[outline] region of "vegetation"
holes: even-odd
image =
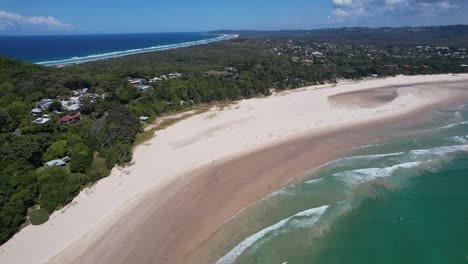
[[[392,28],[388,27],[380,28],[356,27],[352,28],[340,28],[308,30],[293,30],[271,31],[231,31],[227,30],[210,32],[210,33],[239,34],[244,38],[255,39],[290,39],[305,40],[319,42],[329,42],[337,44],[370,44],[382,46],[415,46],[420,45],[443,46],[453,46],[468,47],[468,25],[451,25],[447,26],[406,27],[396,28]]]
[[[389,40],[397,33],[388,34],[379,33],[379,39],[391,36],[385,46],[375,40],[357,42],[355,38],[342,33],[340,41],[320,42],[332,35],[323,33],[321,37],[302,37],[310,34],[289,34],[286,39],[278,36],[274,39],[254,38],[247,34],[241,38],[231,41],[187,48],[136,55],[60,68],[44,67],[11,59],[0,57],[0,175],[0,243],[4,242],[16,232],[26,219],[28,208],[38,204],[45,212],[50,213],[70,202],[83,187],[109,175],[111,168],[117,164],[123,165],[132,159],[132,146],[145,141],[156,131],[187,117],[168,119],[153,129],[143,133],[142,123],[137,117],[146,116],[149,120],[186,109],[204,110],[196,106],[267,95],[274,89],[280,90],[315,84],[335,82],[341,78],[358,79],[366,77],[389,76],[400,74],[425,74],[467,72],[468,56],[463,46],[435,47],[442,32],[437,31],[434,43],[428,43],[431,38],[424,38],[425,47],[417,47],[420,43],[406,41],[402,47]],[[61,125],[58,120],[71,113],[60,102],[78,94],[80,97],[80,122]],[[51,119],[43,123],[33,122],[38,116],[31,115],[31,109],[36,108],[38,102],[47,98],[52,99],[52,103],[42,109],[45,118]],[[66,157],[72,158],[66,166],[44,167],[45,162]],[[128,82],[128,78],[143,78],[142,82],[151,85],[148,89],[142,90]],[[429,30],[425,35],[436,34]],[[468,32],[466,28],[461,37]]]
[[[42,209],[38,209],[31,211],[29,214],[29,219],[32,225],[40,225],[46,222],[49,218],[47,211]]]

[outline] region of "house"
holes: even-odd
[[[70,98],[69,100],[74,103],[79,103],[80,99],[81,99],[82,95],[77,95],[70,97]]]
[[[149,118],[150,117],[144,116],[140,116],[139,119],[141,121],[147,121]]]
[[[31,110],[32,115],[35,116],[42,114],[42,112],[43,112],[41,108],[35,108]]]
[[[58,119],[58,123],[62,125],[69,125],[69,124],[77,122],[81,120],[81,116],[80,113],[74,113],[72,114],[68,114]]]
[[[40,102],[39,101],[36,105],[36,108],[47,109],[53,102],[53,100],[51,99],[45,99]]]
[[[33,121],[34,124],[43,124],[47,123],[50,119],[51,118],[45,117],[44,116],[39,118],[38,118]]]
[[[149,85],[139,85],[138,88],[144,90],[149,88]]]
[[[45,163],[44,165],[47,167],[59,166],[63,166],[66,165],[66,162],[60,159],[55,159],[57,160],[52,160]]]
[[[80,105],[78,104],[71,104],[73,105],[66,106],[64,107],[68,110],[72,112],[75,112],[80,110]]]
[[[68,156],[66,156],[60,159],[57,159],[49,161],[43,164],[47,167],[60,166],[65,166],[67,162],[70,162],[71,160],[72,159]]]
[[[139,78],[128,78],[128,82],[133,85],[141,84],[144,80],[145,79]]]
[[[181,77],[182,75],[179,73],[169,73],[168,76],[169,79],[176,79]]]
[[[319,58],[324,56],[322,52],[317,51],[313,51],[311,54],[316,57],[320,57]]]
[[[150,83],[155,83],[163,80],[163,79],[158,77],[154,77],[154,78],[149,80]]]
[[[89,89],[90,88],[84,88],[80,90],[73,91],[75,95],[79,95],[81,96],[86,94]]]

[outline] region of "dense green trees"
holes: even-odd
[[[91,149],[87,146],[81,143],[76,145],[74,149],[72,150],[71,155],[70,169],[72,172],[76,172],[83,173],[91,166],[93,159],[93,153]]]
[[[61,158],[69,154],[67,143],[68,144],[66,140],[62,140],[55,142],[49,146],[44,155],[43,160],[46,162],[55,159]]]
[[[41,207],[51,213],[59,206],[63,206],[64,205],[73,199],[80,186],[80,175],[70,173],[66,167],[50,167],[48,168],[44,168],[38,172],[37,180],[38,182],[40,194],[39,203]]]

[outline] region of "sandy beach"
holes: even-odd
[[[0,263],[194,263],[199,257],[196,249],[231,217],[244,208],[281,187],[296,176],[338,156],[345,150],[372,142],[378,138],[363,135],[362,131],[390,122],[411,118],[415,114],[445,104],[449,104],[468,98],[468,75],[405,76],[309,87],[276,93],[269,97],[244,100],[222,109],[217,108],[189,118],[158,132],[151,140],[135,148],[133,163],[125,168],[115,168],[110,176],[81,192],[71,204],[53,214],[48,222],[40,226],[27,226],[0,248]]]

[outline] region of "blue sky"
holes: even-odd
[[[0,34],[61,34],[92,33],[162,32],[199,31],[222,29],[246,29],[267,30],[290,29],[308,29],[349,26],[368,26],[372,27],[391,26],[440,25],[447,24],[468,24],[468,0],[291,0],[283,1],[261,0],[214,1],[200,0],[196,1],[190,0],[156,1],[144,0],[74,0],[68,1],[60,0],[5,0],[0,3]]]

